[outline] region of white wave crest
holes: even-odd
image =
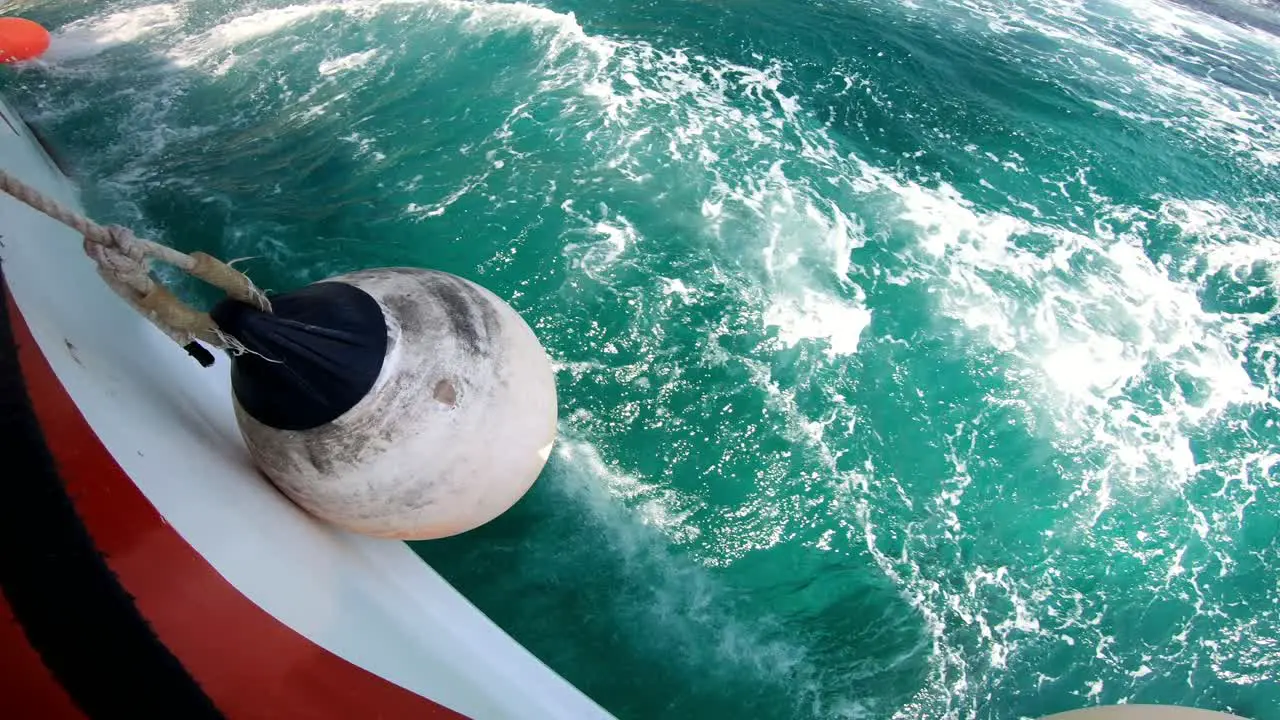
[[[375,48],[366,51],[353,53],[336,58],[324,60],[317,67],[317,71],[324,76],[330,76],[362,67],[367,64],[377,56],[379,51]]]
[[[106,13],[75,21],[62,27],[52,36],[49,50],[43,60],[54,63],[78,60],[92,57],[122,44],[135,42],[166,30],[171,30],[181,25],[186,15],[186,6],[175,3],[165,3],[138,7],[123,11]]]

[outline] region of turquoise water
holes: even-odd
[[[84,183],[92,212],[176,245],[239,258],[261,284],[279,291],[357,267],[400,264],[436,267],[476,280],[512,301],[544,340],[559,372],[562,438],[542,479],[511,513],[474,533],[414,548],[514,637],[621,718],[1020,718],[1101,703],[1160,701],[1280,719],[1280,349],[1277,306],[1280,208],[1280,11],[1260,2],[821,0],[500,3],[463,0],[239,1],[3,3],[58,30],[46,63],[0,73],[0,87],[51,140]]]

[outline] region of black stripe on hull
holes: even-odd
[[[92,718],[221,718],[217,708],[179,661],[158,638],[93,543],[66,492],[28,397],[10,321],[7,295],[0,290],[0,455],[4,463],[5,498],[0,499],[0,587],[31,645],[79,708]],[[0,267],[0,288],[5,287]]]

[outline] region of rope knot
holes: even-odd
[[[239,353],[248,351],[239,341],[219,329],[208,314],[189,307],[153,278],[150,271],[150,260],[159,260],[221,289],[234,299],[251,305],[264,312],[271,312],[270,299],[243,274],[226,264],[204,253],[187,254],[164,245],[136,237],[130,229],[120,226],[103,226],[59,204],[0,168],[0,190],[40,212],[78,231],[84,237],[84,252],[96,263],[99,274],[113,290],[166,334],[185,347],[198,340]]]
[[[152,278],[149,267],[151,254],[145,241],[139,241],[127,227],[111,226],[96,240],[86,236],[84,243],[84,251],[97,264],[98,272],[113,290],[166,334],[181,345],[187,345],[197,339],[221,345],[216,328],[207,314],[195,310],[184,304],[165,287]]]
[[[150,276],[148,260],[144,249],[128,229],[112,225],[103,236],[105,243],[86,236],[84,242],[84,252],[97,264],[99,272],[118,293],[122,287],[128,289],[129,293],[123,293],[131,302],[150,293],[155,284]]]
[[[108,242],[103,244],[112,247],[139,264],[145,265],[149,257],[145,244],[139,240],[129,228],[116,225],[106,226]]]

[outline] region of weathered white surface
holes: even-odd
[[[388,349],[379,378],[364,399],[331,423],[305,431],[281,430],[260,423],[237,405],[237,416],[254,460],[281,490],[309,512],[352,531],[376,536],[412,539],[440,538],[475,528],[505,512],[529,489],[547,460],[556,432],[557,404],[553,373],[546,355],[531,329],[504,301],[478,285],[447,273],[405,268],[368,270],[330,279],[359,287],[378,301],[388,319]]]
[[[1151,705],[1119,705],[1113,706],[1089,708],[1057,714],[1043,718],[1043,720],[1244,720],[1237,716],[1225,713],[1197,709]]]
[[[112,294],[97,276],[75,233],[4,196],[0,196],[0,257],[14,298],[44,355],[101,441],[171,526],[245,596],[312,641],[386,679],[474,718],[605,718],[610,716],[508,637],[402,543],[351,535],[311,518],[260,478],[244,448],[232,409],[228,361],[221,357],[214,368],[202,369],[179,348]],[[72,208],[79,206],[75,192],[26,132],[15,113],[0,100],[0,110],[16,130],[0,120],[0,166]]]

